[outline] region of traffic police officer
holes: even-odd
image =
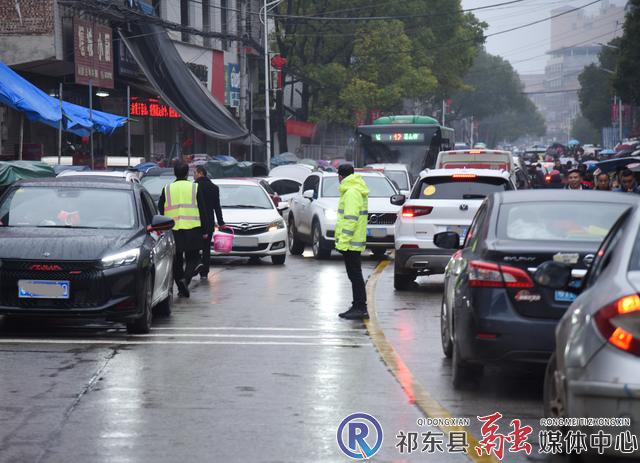
[[[173,230],[176,247],[173,269],[173,275],[181,297],[190,297],[188,287],[199,261],[199,253],[203,239],[208,239],[208,231],[211,227],[208,221],[204,193],[197,184],[188,180],[189,166],[183,162],[179,162],[174,166],[175,181],[165,186],[160,196],[158,205],[160,212],[176,221]]]
[[[335,247],[344,257],[345,265],[348,277],[352,285],[353,300],[351,308],[345,312],[338,314],[342,318],[355,320],[368,318],[366,291],[361,265],[361,254],[365,249],[368,218],[368,187],[360,175],[354,173],[354,167],[349,164],[343,164],[338,168],[340,198],[338,208],[338,217],[335,230]]]

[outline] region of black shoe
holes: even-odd
[[[363,310],[361,309],[352,308],[347,311],[339,314],[339,317],[349,320],[359,320],[368,319],[369,315],[366,309]]]
[[[175,284],[177,284],[178,290],[178,296],[181,297],[188,298],[190,297],[190,293],[188,287],[185,282],[184,280],[180,280]]]

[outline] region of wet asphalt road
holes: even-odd
[[[120,324],[50,320],[10,323],[0,319],[0,462],[300,462],[348,462],[336,445],[336,430],[343,417],[355,412],[367,412],[378,418],[386,435],[376,462],[430,461],[439,462],[470,462],[463,454],[400,454],[395,447],[398,432],[438,432],[437,428],[418,426],[417,420],[425,415],[407,388],[402,386],[382,360],[376,343],[362,322],[341,321],[336,315],[350,304],[350,288],[339,255],[326,262],[314,261],[306,252],[305,257],[288,257],[285,267],[272,266],[266,258],[261,264],[249,264],[246,259],[215,260],[208,281],[194,283],[191,299],[176,300],[172,317],[156,319],[150,335],[128,336]],[[442,277],[421,278],[414,292],[395,293],[390,266],[375,278],[375,306],[380,330],[430,397],[452,416],[471,418],[471,433],[480,437],[476,416],[501,411],[504,421],[520,418],[535,428],[530,442],[537,444],[538,421],[542,414],[542,372],[489,369],[480,384],[466,392],[452,391],[450,365],[440,351],[439,322]],[[506,462],[543,461],[535,454],[530,457],[519,455],[505,457]],[[363,271],[370,276],[379,261],[366,256]]]

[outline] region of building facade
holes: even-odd
[[[250,114],[250,96],[257,91],[262,40],[261,25],[257,19],[260,2],[251,0],[119,0],[112,2],[117,8],[105,9],[99,0],[80,1],[70,0],[0,0],[0,60],[51,96],[58,97],[61,86],[63,100],[120,115],[126,115],[128,107],[131,111],[131,154],[152,160],[169,159],[183,154],[204,153],[216,155],[232,152],[242,158],[247,157],[248,149],[242,142],[227,143],[205,135],[192,127],[162,101],[118,36],[118,28],[125,27],[131,14],[140,20],[140,10],[155,12],[154,20],[166,26],[170,37],[184,62],[205,88],[247,128],[254,123]],[[58,134],[55,129],[39,124],[24,122],[20,113],[0,106],[0,155],[7,159],[16,155],[18,127],[22,124],[26,158],[58,154]],[[127,129],[120,129],[111,136],[94,135],[94,150],[97,158],[127,154]],[[87,140],[65,132],[62,153],[85,159],[89,144]],[[205,33],[215,33],[218,37],[210,37]],[[82,61],[91,57],[88,66]]]

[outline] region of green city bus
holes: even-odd
[[[436,119],[427,116],[410,115],[382,116],[371,124],[357,127],[357,146],[354,158],[354,164],[358,167],[376,163],[398,163],[406,165],[411,175],[416,177],[421,170],[434,167],[439,152],[452,149],[455,143],[454,130],[440,125]]]

